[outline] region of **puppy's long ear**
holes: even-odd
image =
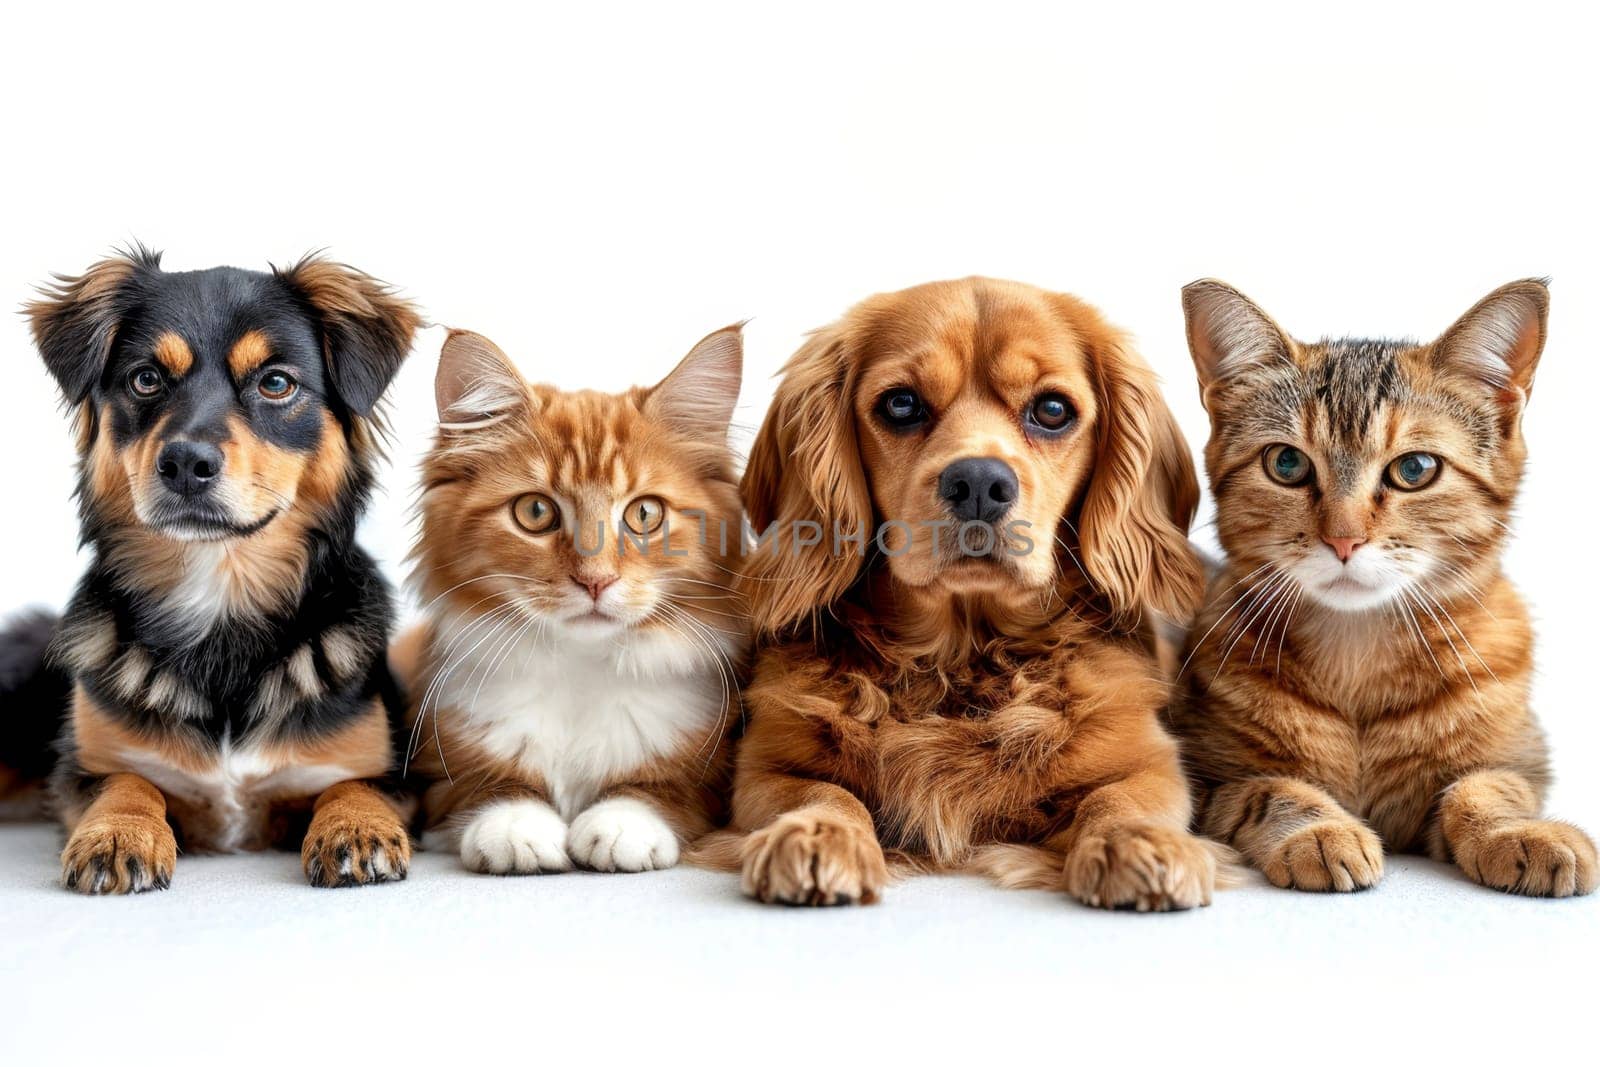
[[[771,529],[771,538],[751,550],[741,584],[757,633],[773,634],[798,625],[830,607],[855,582],[865,558],[849,541],[835,551],[835,530],[844,538],[861,532],[870,543],[872,509],[856,435],[852,400],[855,378],[844,329],[837,325],[815,332],[787,363],[777,393],[753,444],[741,487],[749,518],[758,537]]]
[[[135,243],[134,247],[97,263],[77,277],[57,275],[53,283],[40,287],[41,298],[24,306],[33,336],[47,369],[54,376],[68,405],[83,402],[105,369],[118,328],[133,299],[134,281],[141,272],[154,272],[160,269],[160,254]]]
[[[1197,373],[1203,402],[1210,412],[1215,388],[1230,378],[1250,368],[1292,359],[1293,341],[1260,307],[1234,288],[1214,279],[1202,279],[1184,287],[1182,297],[1189,348]]]
[[[696,344],[667,377],[650,389],[643,403],[643,412],[683,433],[704,441],[721,443],[725,441],[741,388],[743,349],[741,323],[711,333]]]
[[[1089,336],[1095,372],[1098,428],[1094,471],[1080,508],[1078,534],[1083,566],[1108,602],[1119,625],[1136,624],[1145,608],[1185,625],[1199,605],[1204,586],[1203,569],[1186,536],[1199,499],[1195,469],[1182,433],[1161,395],[1152,369],[1109,328]]]
[[[1508,426],[1513,426],[1531,390],[1533,378],[1546,340],[1550,294],[1545,280],[1525,279],[1501,287],[1479,302],[1442,335],[1432,348],[1434,365],[1443,372],[1476,382],[1492,391],[1508,416]]]
[[[421,318],[416,308],[379,280],[350,267],[310,253],[290,267],[273,271],[310,304],[320,320],[326,361],[334,387],[344,404],[358,416],[369,416],[408,354]]]

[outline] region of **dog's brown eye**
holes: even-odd
[[[262,376],[258,383],[258,390],[262,396],[270,400],[283,400],[293,395],[297,388],[297,383],[290,375],[281,371],[272,371]]]
[[[1044,393],[1036,398],[1028,409],[1027,419],[1036,428],[1050,432],[1058,432],[1065,429],[1075,420],[1076,412],[1069,400],[1062,393]]]
[[[630,502],[624,514],[624,520],[629,529],[638,534],[648,534],[660,528],[665,516],[665,504],[660,498],[652,496],[643,496]]]
[[[889,390],[880,397],[877,406],[877,410],[881,418],[891,427],[897,429],[910,429],[922,423],[927,417],[926,409],[919,395],[912,389],[903,387]]]
[[[529,493],[519,497],[514,501],[512,507],[513,515],[518,524],[532,534],[542,534],[552,532],[559,524],[560,514],[557,506],[552,499],[542,493]]]
[[[161,392],[164,386],[164,379],[158,370],[147,366],[138,368],[131,372],[128,379],[128,387],[135,396],[142,398],[152,397]]]

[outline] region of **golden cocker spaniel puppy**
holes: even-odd
[[[1148,366],[1096,310],[1075,297],[974,277],[875,296],[812,336],[792,358],[754,446],[742,488],[756,535],[742,575],[758,643],[732,803],[736,833],[708,846],[705,855],[741,864],[744,892],[763,901],[820,904],[875,901],[887,880],[886,848],[918,867],[983,871],[1006,885],[1056,887],[1091,905],[1164,911],[1208,904],[1217,875],[1218,851],[1187,833],[1190,805],[1175,746],[1157,720],[1169,689],[1150,649],[1158,621],[1187,622],[1202,592],[1202,571],[1185,535],[1198,498],[1193,462]]]

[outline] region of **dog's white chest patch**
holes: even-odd
[[[447,674],[428,704],[450,708],[474,741],[495,758],[512,763],[543,782],[552,803],[567,821],[592,803],[601,787],[659,758],[680,752],[686,744],[703,742],[708,759],[714,739],[708,737],[726,711],[734,708],[737,695],[725,687],[719,669],[701,652],[678,647],[669,639],[631,634],[620,641],[527,640],[510,653],[469,655]],[[448,772],[449,751],[442,754]]]
[[[170,812],[183,830],[186,849],[226,852],[266,847],[269,830],[268,822],[274,801],[313,797],[334,784],[358,776],[350,768],[336,764],[281,763],[257,748],[233,746],[225,739],[212,761],[200,768],[181,768],[146,752],[128,751],[121,754],[127,769],[147,779],[167,796]]]

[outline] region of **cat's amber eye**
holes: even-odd
[[[1401,456],[1391,462],[1386,470],[1386,478],[1393,487],[1406,491],[1413,491],[1426,487],[1436,479],[1442,468],[1442,463],[1439,457],[1427,453],[1413,452]]]
[[[560,518],[559,508],[551,498],[541,493],[529,493],[519,497],[512,503],[512,512],[517,523],[528,532],[534,534],[543,534],[551,532],[559,526]]]
[[[1271,479],[1285,486],[1297,486],[1305,484],[1310,478],[1313,472],[1313,466],[1310,459],[1301,451],[1293,446],[1284,444],[1277,444],[1268,447],[1263,454],[1263,466]]]
[[[635,499],[628,504],[623,517],[628,528],[636,534],[647,534],[653,532],[661,526],[665,516],[665,503],[657,496],[644,496]]]

